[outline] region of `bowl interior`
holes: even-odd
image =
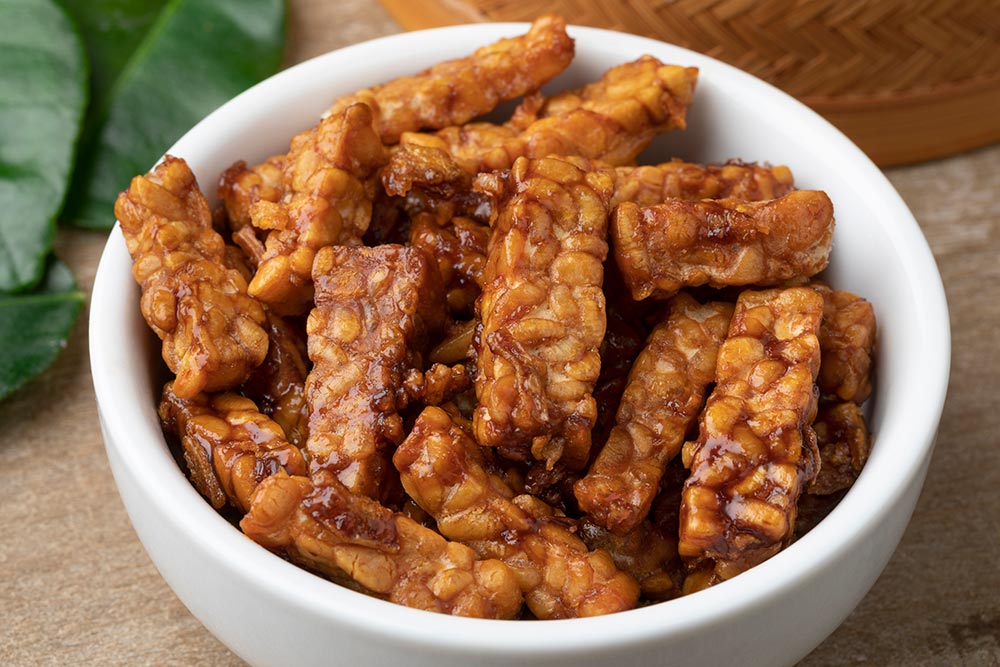
[[[253,545],[209,507],[186,480],[167,450],[154,412],[161,376],[158,346],[141,317],[129,259],[118,230],[112,234],[101,263],[93,295],[91,329],[93,375],[109,448],[116,448],[129,472],[143,480],[153,502],[167,504],[193,537],[222,554],[249,577],[263,568],[269,575],[261,582],[297,605],[341,623],[408,637],[417,645],[429,641],[488,648],[516,644],[529,650],[548,651],[624,643],[634,639],[683,631],[711,617],[736,616],[855,546],[856,536],[892,504],[929,454],[946,387],[950,352],[947,311],[939,274],[915,220],[880,171],[838,131],[793,99],[761,81],[702,55],[652,40],[597,29],[573,28],[578,53],[572,66],[547,88],[556,90],[594,80],[609,67],[649,53],[666,62],[697,66],[702,70],[686,130],[659,137],[641,158],[644,163],[678,157],[707,163],[735,158],[789,165],[799,187],[826,190],[835,204],[837,224],[832,259],[826,277],[833,285],[859,293],[874,303],[880,327],[877,383],[872,420],[875,448],[859,481],[833,513],[802,540],[753,570],[697,595],[608,617],[536,624],[448,618],[371,599],[312,576]],[[252,162],[286,150],[292,135],[314,124],[335,97],[470,51],[497,38],[524,32],[523,24],[490,24],[404,34],[343,49],[292,68],[244,93],[203,120],[168,151],[188,161],[213,205],[218,174],[238,158]]]

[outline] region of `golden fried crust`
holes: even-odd
[[[257,201],[278,202],[283,194],[283,172],[286,156],[278,155],[269,158],[262,163],[251,167],[244,161],[237,161],[222,173],[217,189],[218,196],[223,204],[232,230],[238,232],[251,223],[251,208]]]
[[[596,405],[592,392],[600,370],[599,348],[605,332],[606,322],[602,263],[607,254],[606,229],[612,182],[609,170],[594,169],[586,160],[570,158],[546,158],[538,160],[519,159],[508,175],[481,175],[476,183],[498,201],[477,310],[481,321],[477,347],[479,356],[475,390],[480,404],[474,415],[475,436],[481,445],[527,452],[550,467],[558,461],[572,470],[586,466],[590,447],[590,433],[596,418]]]
[[[497,558],[510,566],[519,582],[529,609],[540,619],[588,616],[615,612],[633,607],[638,600],[639,588],[634,579],[616,568],[608,554],[603,551],[590,552],[582,541],[563,526],[550,507],[530,496],[515,496],[501,478],[486,471],[479,446],[442,409],[429,407],[422,412],[410,434],[397,450],[393,460],[406,490],[416,503],[434,517],[442,534],[449,538],[467,544],[483,558]]]
[[[223,238],[212,229],[209,209],[192,172],[183,160],[167,156],[151,173],[133,178],[128,190],[120,194],[115,205],[115,212],[133,262],[133,275],[142,289],[141,310],[146,321],[163,341],[162,355],[169,369],[177,375],[173,388],[179,397],[191,398],[203,391],[217,391],[231,388],[243,382],[265,356],[268,345],[263,307],[247,295],[247,283],[238,270],[226,268]]]
[[[697,69],[666,65],[651,56],[644,56],[635,61],[612,68],[597,82],[578,91],[572,101],[565,100],[555,105],[558,113],[543,115],[522,130],[516,124],[496,125],[481,123],[443,129],[433,135],[405,135],[403,142],[415,142],[444,149],[467,171],[472,173],[509,168],[518,157],[540,158],[549,155],[572,155],[601,160],[612,165],[629,164],[658,134],[684,128],[687,108],[691,102],[697,78]]]
[[[564,18],[550,15],[537,18],[526,35],[504,39],[479,49],[470,56],[437,64],[416,75],[400,78],[337,100],[329,113],[336,114],[356,102],[368,103],[377,114],[379,134],[386,144],[396,143],[403,132],[438,128],[462,124],[493,109],[496,105],[536,90],[567,67],[575,54],[573,40],[566,35]]]
[[[642,206],[650,206],[675,198],[690,200],[731,198],[749,201],[769,200],[786,195],[793,190],[793,179],[790,170],[783,166],[771,167],[750,163],[731,162],[721,165],[704,165],[689,163],[676,159],[659,165],[623,166],[616,168],[615,192],[612,201],[612,207],[626,201]]]
[[[815,421],[812,426],[816,434],[821,462],[819,474],[809,487],[808,492],[815,495],[827,495],[849,488],[857,478],[867,460],[871,446],[871,439],[860,408],[852,401],[834,404],[821,404]]]
[[[263,479],[282,470],[294,475],[306,474],[307,465],[300,450],[287,442],[280,426],[259,411],[251,400],[229,393],[210,396],[203,393],[188,399],[178,397],[173,390],[173,383],[166,383],[159,407],[159,416],[164,430],[180,437],[185,458],[193,484],[217,510],[228,501],[234,507],[245,512],[249,509],[251,495]]]
[[[250,207],[253,227],[269,231],[265,244],[265,251],[248,291],[280,315],[302,314],[308,310],[313,294],[311,270],[316,251],[329,245],[360,245],[372,215],[373,184],[366,182],[387,159],[386,152],[373,128],[372,111],[365,104],[357,104],[325,119],[315,128],[302,133],[292,140],[284,171],[285,192],[280,202],[258,201]]]
[[[268,353],[264,361],[241,387],[240,392],[252,400],[281,427],[290,442],[298,447],[305,447],[308,430],[308,408],[305,398],[305,381],[309,368],[304,334],[283,318],[269,312],[267,316],[267,329],[269,341]]]
[[[279,474],[262,483],[253,497],[251,510],[239,524],[246,535],[268,548],[284,550],[292,560],[336,579],[348,577],[369,592],[390,601],[419,609],[454,615],[502,619],[514,618],[521,609],[522,595],[512,571],[498,560],[479,560],[470,548],[446,539],[402,514],[392,512],[371,499],[351,493],[331,476],[323,475],[313,479]]]
[[[325,248],[317,254],[312,274],[316,285],[316,305],[308,319],[308,353],[314,365],[306,381],[306,396],[310,411],[308,448],[312,470],[329,470],[352,492],[376,498],[382,489],[392,445],[403,439],[403,425],[397,409],[406,403],[403,381],[409,369],[421,367],[421,354],[431,333],[443,327],[445,312],[439,275],[420,249],[384,245],[373,248],[338,246]]]
[[[668,296],[685,286],[773,285],[794,279],[813,276],[826,267],[831,249],[834,224],[832,203],[824,192],[803,190],[792,192],[778,199],[760,202],[749,202],[733,199],[690,201],[675,199],[644,208],[627,201],[615,208],[611,228],[615,259],[634,298],[640,300],[650,296]]]
[[[824,316],[820,336],[822,363],[817,381],[822,397],[832,401],[851,401],[860,405],[870,396],[872,388],[871,382],[872,368],[877,332],[875,314],[871,303],[861,297],[846,291],[831,289],[823,285],[813,286],[824,297]]]
[[[585,477],[576,483],[574,490],[581,509],[591,515],[593,521],[619,535],[624,535],[635,529],[647,514],[657,493],[667,463],[680,451],[685,435],[703,407],[706,388],[714,380],[719,346],[726,335],[733,310],[732,304],[713,302],[703,306],[682,292],[672,299],[670,317],[654,329],[633,367],[618,410],[616,423],[606,443]]]
[[[449,308],[454,316],[465,318],[471,316],[474,303],[480,292],[490,233],[490,228],[465,217],[454,218],[442,226],[433,214],[418,214],[413,220],[410,229],[410,245],[423,249],[429,257],[435,258],[445,289]]]
[[[740,294],[728,335],[719,352],[715,387],[701,416],[699,439],[684,446],[684,461],[691,471],[682,495],[679,553],[690,562],[713,561],[711,580],[727,579],[772,556],[789,540],[793,532],[797,501],[804,487],[811,482],[818,468],[815,434],[809,426],[816,414],[817,394],[814,383],[820,365],[819,332],[824,300],[810,288],[794,288],[785,290],[747,291]]]

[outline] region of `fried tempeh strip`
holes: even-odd
[[[633,202],[639,206],[650,206],[675,198],[691,200],[732,198],[749,201],[769,200],[786,195],[793,190],[793,179],[790,170],[784,166],[772,167],[736,161],[731,161],[721,165],[700,165],[675,159],[658,165],[624,166],[616,168],[615,192],[612,201],[612,208],[625,201]]]
[[[713,302],[703,306],[682,292],[672,299],[670,317],[654,329],[633,367],[618,410],[617,421],[606,443],[585,477],[576,483],[574,490],[581,509],[589,514],[597,524],[619,535],[624,535],[636,528],[650,510],[667,463],[679,452],[687,432],[701,410],[708,385],[714,381],[719,346],[726,336],[733,310],[731,303]]]
[[[515,617],[522,606],[522,596],[516,579],[508,566],[494,559],[478,559],[470,548],[446,539],[402,514],[394,513],[373,500],[351,493],[331,476],[322,473],[312,478],[279,474],[265,480],[254,494],[250,511],[239,524],[250,538],[269,549],[284,550],[292,560],[336,579],[348,577],[371,593],[393,602],[420,609],[454,615],[504,619]]]
[[[247,283],[238,270],[226,268],[224,240],[212,229],[210,210],[193,174],[184,160],[167,156],[151,173],[133,178],[128,190],[119,195],[114,208],[128,249],[133,259],[133,275],[142,289],[141,310],[148,324],[163,341],[162,356],[169,369],[177,375],[173,388],[179,397],[192,398],[201,392],[229,389],[242,383],[264,358],[268,348],[264,311],[261,305],[247,295]]]
[[[684,461],[691,471],[682,495],[679,552],[687,561],[711,567],[711,581],[725,580],[776,554],[792,536],[799,495],[815,476],[819,465],[815,434],[809,426],[816,414],[817,392],[814,384],[820,361],[818,336],[823,306],[822,298],[810,288],[794,288],[785,290],[747,291],[740,294],[726,341],[720,347],[715,388],[701,417],[699,439],[684,446]]]
[[[468,218],[458,217],[443,225],[439,224],[434,216],[429,214],[419,214],[413,219],[410,229],[410,245],[423,249],[429,257],[435,258],[446,292],[446,300],[453,315],[466,318],[472,314],[474,302],[480,293],[490,233],[489,228]]]
[[[442,225],[457,216],[469,217],[484,223],[490,220],[492,209],[491,202],[487,196],[473,189],[473,174],[462,168],[444,147],[433,145],[425,145],[411,141],[395,147],[387,164],[380,172],[379,178],[386,193],[403,198],[403,206],[411,217],[430,214]]]
[[[316,286],[316,305],[308,319],[308,353],[314,365],[306,381],[306,395],[310,413],[308,446],[312,471],[327,470],[336,475],[351,492],[378,498],[389,465],[390,447],[403,439],[403,424],[397,410],[407,402],[402,382],[408,370],[421,367],[421,354],[430,334],[444,326],[445,310],[438,272],[420,249],[386,245],[373,248],[338,246],[325,248],[318,253],[312,270]]]
[[[832,243],[834,223],[832,203],[823,191],[793,191],[778,199],[756,202],[727,199],[708,201],[669,200],[661,204],[643,208],[629,202],[621,203],[615,211],[611,225],[615,259],[634,298],[639,300],[652,296],[668,296],[685,286],[775,285],[793,279],[813,276],[826,267]]]
[[[377,113],[379,134],[386,144],[396,143],[403,132],[459,125],[490,111],[501,102],[513,99],[536,90],[567,67],[575,54],[573,40],[566,34],[564,18],[548,14],[537,19],[525,35],[504,39],[479,49],[469,56],[439,63],[413,76],[405,76],[337,100],[329,113],[336,114],[354,103],[365,102]]]
[[[630,574],[639,584],[644,598],[659,601],[675,598],[680,592],[678,582],[681,578],[682,565],[678,556],[676,536],[664,532],[647,520],[643,521],[623,536],[616,535],[595,523],[588,515],[580,521],[578,535],[590,550],[605,550],[619,569]]]
[[[821,404],[815,420],[812,426],[816,434],[821,464],[819,473],[808,489],[809,493],[816,495],[827,495],[849,488],[857,478],[867,460],[871,446],[871,439],[860,408],[852,401],[834,404]]]
[[[299,134],[292,140],[284,171],[285,192],[280,202],[258,201],[251,207],[252,222],[255,228],[270,230],[265,243],[265,251],[248,291],[280,315],[302,314],[308,310],[313,294],[311,270],[316,251],[330,245],[360,245],[372,215],[373,183],[365,183],[387,159],[386,153],[373,127],[374,118],[370,109],[364,104],[356,104],[324,119],[317,127]]]
[[[286,160],[286,155],[275,155],[258,165],[250,166],[242,160],[236,162],[224,171],[220,177],[217,193],[224,207],[232,230],[238,232],[251,224],[251,211],[253,204],[259,201],[278,202],[284,193],[283,172]]]
[[[255,402],[263,413],[271,417],[282,429],[290,442],[298,447],[305,448],[308,431],[308,406],[305,399],[305,382],[309,369],[305,336],[287,321],[274,313],[267,312],[267,327],[269,342],[268,353],[263,362],[240,388],[240,392]]]
[[[476,182],[498,202],[483,280],[483,291],[476,305],[483,326],[479,333],[476,393],[480,403],[474,414],[475,437],[482,446],[503,446],[506,453],[520,449],[522,456],[545,461],[549,468],[558,461],[570,469],[581,469],[587,462],[597,407],[592,392],[600,370],[599,346],[604,336],[606,324],[602,263],[607,254],[606,229],[612,182],[609,170],[594,169],[586,160],[570,158],[545,158],[537,160],[519,159],[509,174],[482,174]]]
[[[549,155],[571,155],[600,160],[612,165],[629,164],[658,134],[684,128],[687,108],[691,101],[697,78],[697,69],[664,64],[651,56],[643,56],[637,60],[609,69],[598,82],[585,87],[576,94],[578,101],[558,104],[559,113],[540,117],[522,130],[516,124],[498,125],[479,123],[445,128],[432,135],[410,134],[402,136],[401,143],[416,143],[443,149],[466,171],[473,174],[486,171],[508,169],[518,157],[540,158]]]
[[[232,393],[213,395],[200,394],[192,398],[180,398],[174,392],[172,382],[164,386],[159,407],[159,415],[163,429],[179,437],[192,482],[217,510],[227,502],[245,513],[250,507],[250,497],[262,480],[282,470],[294,475],[306,474],[307,464],[299,449],[287,441],[279,425],[260,412],[252,401]]]
[[[524,592],[528,608],[540,619],[563,618],[604,614],[632,608],[638,600],[639,587],[630,576],[618,570],[604,550],[590,552],[580,539],[562,525],[541,502],[530,496],[516,496],[501,479],[485,470],[481,450],[462,428],[455,424],[446,412],[429,406],[422,412],[409,436],[397,449],[393,461],[400,473],[404,487],[414,501],[435,518],[439,529],[447,538],[466,543],[483,558],[497,558],[512,568]]]
[[[860,405],[870,396],[872,388],[871,382],[872,364],[877,334],[877,326],[872,304],[863,298],[852,293],[817,284],[812,286],[824,297],[824,310],[823,321],[819,336],[822,356],[822,361],[817,381],[822,397],[832,401],[851,401]]]

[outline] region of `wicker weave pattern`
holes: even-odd
[[[653,37],[706,53],[772,82],[806,101],[820,101],[824,98],[865,97],[928,91],[978,80],[1000,80],[1000,2],[967,0],[626,0],[465,0],[462,4],[480,14],[483,20],[530,20],[543,13],[555,12],[571,18],[574,23],[610,28]]]

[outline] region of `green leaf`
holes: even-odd
[[[83,39],[89,59],[91,72],[90,89],[90,104],[85,125],[84,135],[89,136],[97,119],[106,111],[108,96],[114,83],[166,4],[166,0],[62,0],[63,5],[78,27]]]
[[[66,343],[85,298],[83,293],[77,289],[71,273],[67,267],[57,260],[52,260],[41,284],[31,292],[0,295],[0,361],[0,400],[5,397],[50,366]]]
[[[70,21],[61,8],[50,0],[0,0],[0,291],[11,292],[30,288],[40,280],[55,231],[55,219],[64,199],[83,113],[86,104],[87,68],[82,44]]]
[[[281,60],[284,38],[284,0],[170,0],[127,64],[113,88],[107,110],[99,120],[94,137],[84,145],[64,217],[84,227],[109,228],[114,222],[113,205],[119,191],[127,187],[131,176],[145,172],[168,147],[209,112],[248,87],[277,70]]]

